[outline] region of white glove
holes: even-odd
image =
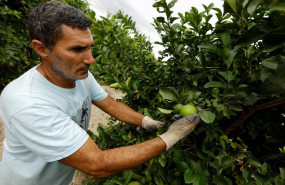
[[[163,133],[164,134],[157,136],[160,137],[166,144],[166,150],[167,150],[184,137],[193,131],[198,124],[201,120],[199,115],[197,114],[191,114],[176,121],[171,124],[167,132]]]
[[[162,126],[165,123],[158,121],[154,120],[147,116],[145,116],[142,121],[142,127],[148,131],[154,131],[158,130],[158,128]]]

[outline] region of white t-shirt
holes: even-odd
[[[76,169],[57,161],[69,156],[79,149],[88,139],[86,131],[88,127],[91,111],[91,106],[92,100],[97,101],[105,99],[108,95],[100,86],[89,71],[87,79],[76,81],[75,88],[67,89],[56,86],[50,82],[37,71],[34,67],[8,85],[3,91],[0,97],[0,115],[2,120],[5,125],[5,137],[2,161],[0,163],[0,185],[64,185],[70,183]]]

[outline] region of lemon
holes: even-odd
[[[184,117],[191,114],[197,113],[197,110],[195,106],[191,104],[186,104],[188,105],[184,105],[180,110],[180,114],[183,118]]]
[[[180,109],[185,105],[182,104],[176,104],[173,108],[174,113],[178,113],[176,114],[180,113]]]

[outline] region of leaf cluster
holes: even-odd
[[[173,108],[176,104],[186,104],[191,103],[204,109],[201,115],[206,121],[200,124],[193,134],[185,138],[172,149],[149,162],[127,172],[100,181],[100,183],[113,184],[127,184],[136,181],[142,184],[284,184],[284,169],[285,163],[284,154],[278,150],[284,147],[284,79],[284,20],[284,4],[280,1],[242,0],[224,0],[224,11],[214,7],[214,4],[203,5],[204,11],[200,12],[193,6],[186,12],[175,15],[171,9],[175,6],[176,0],[170,2],[160,0],[155,2],[153,6],[162,15],[154,19],[153,25],[161,36],[161,41],[156,42],[164,47],[159,56],[154,62],[149,60],[139,63],[135,62],[132,66],[133,71],[125,71],[119,68],[114,69],[111,74],[104,74],[106,79],[118,84],[117,88],[126,92],[126,96],[121,100],[140,112],[155,119],[166,121],[166,127],[173,122],[175,115]],[[130,174],[135,174],[153,179],[147,182],[134,177]],[[218,20],[214,26],[210,22],[214,15]],[[122,61],[117,61],[115,65],[127,65]],[[135,137],[140,141],[146,136],[139,136]],[[120,129],[126,129],[123,125]]]

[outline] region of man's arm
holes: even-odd
[[[105,112],[119,120],[123,122],[138,126],[141,126],[144,115],[140,113],[137,112],[128,106],[123,103],[119,102],[115,100],[109,96],[106,96],[108,97],[100,101],[92,101],[92,103],[101,109]]]
[[[90,137],[83,146],[78,150],[70,156],[59,161],[64,163],[95,177],[104,177],[112,175],[121,172],[121,171],[135,167],[149,160],[157,155],[161,153],[166,150],[166,145],[164,141],[158,137],[153,139],[139,144],[106,150],[100,150],[93,140]]]
[[[192,114],[178,120],[171,124],[171,125],[167,131],[161,135],[153,139],[144,142],[139,144],[106,150],[100,150],[93,140],[90,137],[81,148],[71,155],[59,161],[74,167],[78,169],[96,177],[104,177],[121,172],[121,171],[135,167],[147,161],[166,150],[167,150],[184,137],[193,131],[200,121],[201,120],[198,114]]]

